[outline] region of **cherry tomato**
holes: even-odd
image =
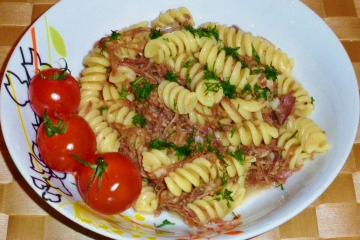
[[[35,113],[41,117],[43,117],[46,111],[51,116],[61,116],[76,113],[78,109],[80,102],[80,90],[78,82],[69,74],[65,71],[61,69],[52,68],[40,72],[31,80],[29,88],[29,97],[31,105]]]
[[[141,179],[139,171],[131,161],[119,153],[105,153],[103,154],[96,155],[94,161],[98,164],[91,167],[82,167],[76,176],[78,189],[85,202],[92,208],[97,211],[104,214],[115,214],[124,211],[129,208],[138,197],[141,191]]]
[[[67,116],[62,119],[54,118],[49,118],[46,114],[44,120],[38,129],[37,138],[37,142],[42,158],[47,165],[54,170],[66,172],[73,172],[79,169],[82,165],[74,157],[81,159],[91,159],[96,151],[96,138],[94,133],[86,121],[82,117],[75,115]]]

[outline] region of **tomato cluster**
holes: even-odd
[[[74,173],[76,178],[78,189],[85,202],[94,209],[104,214],[116,214],[129,208],[139,195],[141,190],[141,179],[139,171],[130,160],[119,153],[96,153],[96,137],[91,128],[85,120],[77,114],[80,103],[80,90],[78,82],[70,75],[66,69],[60,69],[52,68],[39,72],[32,80],[29,87],[29,97],[31,105],[35,113],[43,120],[38,130],[37,137],[37,143],[43,160],[48,166],[54,170],[64,172]]]

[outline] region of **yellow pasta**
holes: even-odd
[[[143,167],[146,172],[152,172],[160,168],[161,167],[167,166],[174,163],[177,160],[173,157],[170,157],[167,152],[166,150],[161,150],[153,149],[149,151],[144,151],[142,154],[142,161]]]
[[[221,101],[221,105],[225,112],[226,112],[230,119],[236,123],[240,123],[244,120],[248,120],[257,119],[257,117],[255,117],[255,113],[257,113],[261,111],[264,107],[265,106],[265,102],[261,102],[253,100],[246,100],[239,98],[235,99],[231,100],[225,99]]]
[[[295,110],[294,114],[297,116],[301,117],[305,117],[311,114],[314,109],[314,106],[308,93],[301,85],[292,78],[288,76],[284,75],[280,75],[282,76],[278,76],[277,86],[277,90],[279,95],[285,95],[291,93],[296,99],[295,106]]]
[[[247,146],[252,145],[259,146],[261,143],[270,144],[271,140],[278,137],[278,129],[263,121],[256,120],[254,121],[244,121],[238,128],[233,131],[227,133],[227,139],[231,145],[235,146],[239,146],[241,144]]]
[[[185,88],[174,82],[164,81],[159,85],[158,90],[158,94],[160,98],[164,103],[167,107],[180,114],[187,114],[191,112],[195,107],[197,103],[197,99],[195,93],[191,92]]]
[[[126,126],[132,126],[133,117],[136,115],[136,112],[132,110],[126,105],[124,101],[119,101],[117,102],[112,104],[108,103],[109,107],[106,116],[106,120],[110,123],[117,122],[115,123],[120,123]]]
[[[293,119],[294,118],[288,120],[288,128],[297,131],[298,137],[300,141],[302,149],[305,153],[311,154],[322,153],[326,152],[330,149],[330,145],[324,132],[315,122],[310,119],[306,118],[301,118]]]
[[[153,187],[143,184],[141,192],[137,200],[135,201],[134,206],[133,206],[136,211],[148,214],[150,214],[154,213],[157,208],[158,208],[159,202],[156,194],[153,188]]]
[[[203,125],[211,121],[212,121],[213,118],[211,108],[208,107],[203,105],[200,103],[198,103],[195,107],[189,114],[189,118],[191,122],[201,124],[199,125]]]
[[[176,196],[180,196],[184,192],[188,193],[192,191],[193,187],[198,187],[202,183],[209,183],[209,181],[217,177],[217,170],[215,165],[205,158],[199,157],[194,160],[190,163],[186,163],[183,167],[178,168],[174,171],[169,173],[169,175],[165,177],[165,183],[168,189],[172,194]]]
[[[194,22],[192,16],[190,12],[187,8],[183,7],[179,7],[181,8],[174,9],[170,9],[163,13],[161,13],[159,17],[152,22],[152,27],[158,29],[164,29],[173,27],[186,26],[193,26]]]
[[[253,56],[253,48],[257,53],[260,59],[260,63],[273,66],[282,72],[287,74],[291,73],[294,66],[294,61],[290,58],[284,52],[279,49],[275,48],[273,44],[263,38],[254,36],[250,33],[246,33],[240,30],[233,27],[228,27],[223,25],[215,24],[209,24],[218,28],[220,38],[223,42],[225,46],[234,48],[239,47],[238,51],[240,55]]]

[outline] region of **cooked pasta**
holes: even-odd
[[[249,188],[267,185],[277,186],[285,183],[289,176],[300,169],[307,161],[331,149],[324,131],[309,117],[314,109],[314,99],[293,76],[294,61],[283,51],[265,39],[231,26],[209,23],[196,27],[190,11],[183,7],[162,12],[150,25],[145,21],[111,33],[98,41],[93,49],[83,60],[84,68],[80,76],[81,96],[79,113],[89,124],[95,133],[98,152],[120,152],[135,163],[144,179],[142,190],[139,197],[133,204],[135,211],[150,214],[158,214],[164,210],[176,212],[192,227],[206,227],[209,223],[221,227],[226,224],[224,218],[241,204]],[[240,218],[236,216],[228,225],[236,227]]]
[[[247,33],[233,27],[228,27],[224,25],[216,24],[209,24],[216,26],[219,32],[220,38],[223,42],[225,46],[235,48],[239,47],[238,51],[240,55],[253,56],[253,47],[257,53],[262,64],[271,65],[279,70],[284,73],[291,73],[294,66],[294,61],[287,56],[284,52],[279,49],[276,49],[275,46],[268,41],[263,38],[254,36],[251,33]]]
[[[133,206],[136,211],[144,213],[151,214],[155,212],[159,205],[157,196],[153,187],[143,184],[142,189],[140,195],[136,201],[135,200],[134,206]]]
[[[172,164],[177,161],[176,160],[175,158],[169,156],[166,150],[161,150],[153,149],[149,151],[144,151],[142,154],[143,167],[146,172],[152,172],[161,167],[167,166]]]
[[[192,92],[191,92],[185,88],[174,82],[164,81],[159,85],[158,90],[158,92],[159,96],[167,107],[171,109],[180,114],[187,114],[191,112],[195,107],[197,103],[197,96]]]
[[[233,131],[227,133],[227,139],[231,145],[236,146],[242,145],[247,146],[253,145],[258,146],[263,143],[270,144],[273,139],[278,137],[278,129],[263,121],[256,120],[254,121],[245,121]]]
[[[215,165],[208,160],[202,157],[198,157],[190,163],[186,163],[182,168],[178,168],[174,171],[169,173],[169,175],[165,177],[164,181],[169,191],[176,196],[180,196],[182,192],[191,192],[193,186],[198,187],[202,182],[207,183],[216,178],[217,174],[217,170]]]
[[[163,13],[156,19],[152,22],[152,27],[158,29],[163,29],[172,28],[176,27],[189,25],[193,27],[194,23],[192,16],[190,12],[187,8],[183,7],[181,7],[177,9],[170,9]]]

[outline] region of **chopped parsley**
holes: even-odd
[[[251,85],[247,83],[244,87],[241,92],[242,95],[245,95],[250,93],[251,94],[252,93],[252,89]]]
[[[223,90],[225,96],[231,99],[236,98],[236,86],[231,84],[229,81],[223,81],[221,84],[221,86]]]
[[[229,176],[226,171],[226,169],[221,176],[222,183],[224,186],[227,185],[227,184],[229,180]]]
[[[181,159],[185,159],[185,158],[190,156],[192,152],[191,147],[190,145],[183,145],[185,146],[177,147],[176,148],[176,156]]]
[[[185,25],[185,30],[189,31],[190,32],[195,36],[198,36],[199,38],[203,37],[207,37],[209,38],[213,37],[215,40],[219,41],[220,37],[219,38],[219,33],[216,27],[217,26],[210,27],[212,26],[206,27],[201,27],[196,29],[189,25],[187,25],[186,27]]]
[[[138,114],[134,116],[132,120],[132,122],[135,126],[140,127],[142,128],[146,126],[147,122],[146,118],[143,116],[139,114]]]
[[[239,47],[234,48],[228,47],[224,47],[223,49],[225,52],[226,56],[230,56],[234,58],[234,59],[239,61],[240,59],[240,57],[238,51]]]
[[[271,92],[269,88],[265,87],[267,88],[262,88],[257,84],[255,84],[254,87],[254,92],[256,99],[262,99],[267,100],[269,97]]]
[[[189,59],[191,60],[186,61],[183,67],[185,68],[189,68],[193,66],[195,64],[195,60],[193,59]]]
[[[155,86],[146,81],[145,80],[145,79],[141,77],[137,79],[131,84],[131,89],[133,92],[135,96],[136,100],[141,101],[139,102],[144,102],[149,98],[151,93],[154,90]]]
[[[314,105],[315,100],[312,96],[311,99],[311,104]]]
[[[261,73],[265,71],[264,70],[260,68],[255,68],[257,69],[251,69],[250,74],[251,75],[256,75]]]
[[[159,228],[171,225],[175,225],[175,223],[168,221],[170,220],[165,219],[161,224],[157,225],[154,226],[157,228]]]
[[[110,39],[111,41],[115,41],[120,39],[121,35],[119,32],[115,31],[112,30],[111,32]]]
[[[234,200],[231,195],[232,193],[233,192],[225,188],[224,190],[218,193],[217,192],[217,197],[215,199],[218,201],[222,200],[221,199],[226,201],[227,207],[230,208],[231,206],[230,202],[233,202]]]
[[[106,111],[108,110],[108,106],[102,106],[100,109],[100,110],[102,114]]]
[[[150,36],[151,39],[155,39],[160,37],[161,35],[162,37],[162,32],[158,29],[151,29]]]
[[[285,191],[284,185],[282,184],[277,185],[276,187],[281,189],[281,191]]]
[[[165,141],[157,139],[153,140],[150,144],[150,148],[155,149],[162,150],[168,148],[172,148],[176,147],[176,145],[172,143]]]
[[[206,88],[205,92],[207,93],[212,92],[217,92],[219,91],[221,87],[221,83],[220,82],[217,78],[216,74],[213,72],[207,69],[206,69],[204,73],[205,83]]]
[[[267,79],[274,81],[278,80],[277,79],[278,74],[279,75],[278,71],[271,65],[272,66],[266,66],[265,71],[264,69],[264,73]]]
[[[164,77],[165,77],[165,79],[171,82],[177,82],[177,75],[172,71],[168,71]]]
[[[252,56],[257,63],[260,64],[260,58],[256,50],[252,44]]]
[[[266,66],[264,69],[263,67],[259,68],[251,69],[250,74],[253,75],[259,74],[264,72],[266,79],[274,81],[276,81],[279,74],[279,73],[272,65],[270,66]]]
[[[245,161],[245,155],[243,150],[241,149],[236,150],[235,152],[231,152],[230,155],[236,159],[241,165],[243,165]]]
[[[125,88],[124,88],[120,91],[119,92],[119,99],[121,100],[125,100],[129,94],[128,90]]]

